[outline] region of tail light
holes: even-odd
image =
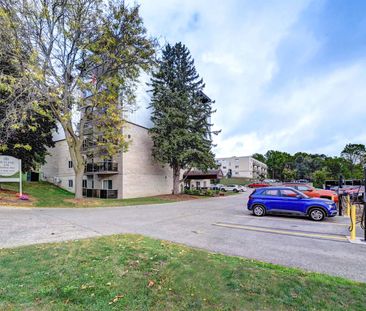
[[[256,188],[249,196],[249,200],[252,199],[254,194],[255,194],[256,190]]]

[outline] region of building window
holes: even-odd
[[[82,184],[83,188],[87,188],[87,180],[85,179],[83,179]]]
[[[226,169],[226,166],[223,166],[223,169]]]
[[[239,166],[237,165],[234,167],[237,169],[239,169]]]
[[[235,172],[236,175],[239,175],[239,172]]]
[[[103,185],[103,189],[110,190],[112,190],[113,185],[112,184],[112,180],[103,180],[103,184],[101,185]]]
[[[71,179],[69,180],[68,181],[68,185],[71,189],[73,186],[73,180]]]
[[[68,161],[68,166],[69,168],[73,168],[73,162],[72,161]]]

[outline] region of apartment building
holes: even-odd
[[[163,165],[156,162],[151,155],[151,150],[153,143],[147,128],[131,122],[127,122],[123,131],[126,138],[130,143],[127,152],[122,152],[107,160],[100,160],[97,158],[87,156],[87,162],[83,182],[83,193],[85,197],[114,198],[128,198],[158,195],[171,193],[173,184],[172,175],[172,171],[168,165]],[[55,147],[50,149],[45,164],[40,171],[40,178],[55,184],[71,192],[75,192],[75,176],[71,159],[69,153],[67,143],[65,139],[61,139],[55,142]],[[92,145],[87,148],[93,148]]]
[[[257,160],[250,156],[239,156],[241,157],[232,156],[234,157],[218,158],[215,160],[222,171],[224,176],[239,177],[241,178],[256,179],[266,178],[267,174],[267,165]]]

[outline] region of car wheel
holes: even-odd
[[[320,208],[314,208],[310,210],[309,216],[311,220],[316,221],[321,221],[325,218],[325,214],[323,210]]]
[[[222,192],[226,192],[225,188],[221,188],[221,190]]]
[[[232,191],[237,193],[240,192],[236,189],[235,189]]]
[[[253,208],[253,215],[258,216],[264,216],[265,214],[265,208],[261,205],[255,205]]]

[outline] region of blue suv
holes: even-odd
[[[337,209],[336,205],[333,201],[325,199],[310,198],[301,192],[291,187],[265,187],[267,188],[256,189],[249,197],[248,206],[247,204],[248,210],[251,210],[255,216],[263,216],[266,214],[286,214],[302,216],[306,216],[315,221],[320,221],[327,217],[332,217],[337,215]]]

